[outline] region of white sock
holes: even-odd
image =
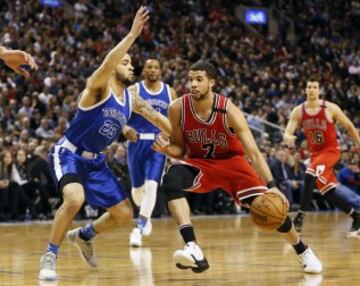
[[[146,182],[145,180],[144,193],[143,199],[142,201],[139,214],[144,217],[146,218],[150,218],[153,210],[155,206],[156,200],[158,183],[156,181],[152,180],[147,180]]]

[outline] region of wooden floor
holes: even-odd
[[[144,239],[144,247],[140,249],[128,249],[128,234],[132,226],[130,225],[111,233],[98,236],[95,244],[100,266],[95,270],[88,267],[83,263],[74,247],[65,242],[61,248],[58,258],[58,271],[60,281],[44,283],[37,281],[39,261],[47,242],[51,224],[0,224],[0,285],[83,285],[89,286],[124,285],[128,286],[137,285],[143,286],[164,285],[198,286],[207,285],[302,285],[306,286],[323,285],[360,285],[360,240],[346,238],[345,234],[352,220],[341,214],[331,212],[307,215],[303,238],[306,243],[310,244],[324,264],[323,275],[304,275],[293,250],[276,233],[260,231],[251,224],[249,216],[211,217],[194,218],[193,222],[195,226],[198,241],[206,255],[210,264],[210,269],[202,274],[195,274],[190,271],[178,270],[172,260],[172,253],[183,245],[172,219],[153,220],[153,236]]]

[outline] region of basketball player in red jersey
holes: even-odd
[[[2,46],[0,46],[0,59],[4,61],[5,64],[15,72],[27,78],[31,75],[29,73],[27,69],[27,68],[34,69],[38,69],[38,67],[33,57],[29,54],[23,51],[19,50],[14,50],[8,49]]]
[[[348,131],[357,148],[360,148],[360,137],[358,132],[355,127],[349,119],[336,104],[320,99],[320,81],[316,76],[307,80],[306,91],[307,100],[302,104],[294,108],[292,112],[284,134],[284,142],[289,146],[293,148],[296,138],[293,134],[298,127],[303,128],[310,151],[310,164],[306,171],[305,180],[304,193],[301,202],[300,209],[295,217],[294,222],[297,231],[301,231],[305,212],[311,203],[313,190],[316,185],[323,197],[341,210],[348,214],[354,219],[350,230],[348,236],[360,237],[360,213],[352,208],[352,206],[341,197],[337,195],[336,188],[336,177],[334,173],[334,166],[340,158],[340,147],[336,138],[335,121]]]
[[[242,112],[227,98],[212,91],[215,81],[216,72],[214,66],[204,61],[199,61],[191,66],[188,73],[188,79],[192,94],[187,94],[173,102],[170,106],[168,112],[173,131],[171,144],[159,137],[152,148],[169,156],[180,160],[169,168],[163,180],[162,188],[166,192],[169,208],[178,225],[180,233],[185,243],[184,249],[174,252],[174,259],[177,267],[181,269],[190,269],[197,274],[209,268],[208,263],[196,241],[193,227],[190,218],[190,212],[184,191],[201,192],[209,192],[217,188],[221,188],[231,195],[235,201],[249,208],[254,198],[268,191],[278,193],[287,203],[286,199],[276,187],[269,169],[256,144]],[[291,220],[288,216],[286,220],[277,230],[295,249],[306,272],[318,273],[322,271],[321,263],[310,249],[302,241],[292,224]],[[251,161],[252,165],[244,157],[245,152]]]

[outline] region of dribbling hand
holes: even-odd
[[[149,11],[146,7],[142,6],[138,9],[138,10],[134,18],[132,27],[130,33],[136,37],[138,37],[141,33],[146,22],[148,21],[149,17]]]

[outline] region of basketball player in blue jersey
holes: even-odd
[[[142,235],[150,235],[152,228],[150,220],[156,201],[157,188],[162,176],[166,160],[166,156],[160,153],[154,151],[151,147],[154,142],[155,138],[161,131],[144,117],[138,114],[133,114],[127,124],[132,128],[125,128],[123,132],[126,138],[129,139],[128,148],[128,163],[132,186],[132,196],[136,205],[140,207],[139,217],[136,226],[130,235],[130,246],[139,247],[142,245]],[[168,85],[160,81],[161,75],[161,65],[159,60],[154,58],[150,58],[146,60],[143,70],[144,81],[136,83],[138,94],[151,105],[156,110],[167,116],[167,112],[168,106],[173,99],[176,99],[176,91]],[[135,138],[139,139],[135,142],[132,142]]]
[[[96,257],[93,250],[92,241],[96,234],[111,230],[129,221],[133,216],[132,209],[124,191],[107,165],[104,156],[101,152],[115,140],[131,116],[132,111],[139,113],[167,133],[171,135],[171,127],[166,117],[156,111],[137,94],[135,88],[126,89],[127,85],[133,82],[133,68],[130,57],[127,52],[141,32],[149,17],[147,9],[142,6],[137,12],[130,31],[121,42],[109,52],[100,66],[87,81],[86,88],[82,93],[78,105],[78,110],[63,138],[59,140],[49,155],[49,161],[57,179],[59,188],[63,196],[63,202],[55,216],[46,253],[41,257],[39,279],[44,280],[57,280],[56,261],[59,247],[66,235],[68,241],[77,247],[83,260],[93,267],[97,266]],[[74,217],[86,200],[92,207],[100,207],[108,210],[101,217],[88,226],[67,231]]]

